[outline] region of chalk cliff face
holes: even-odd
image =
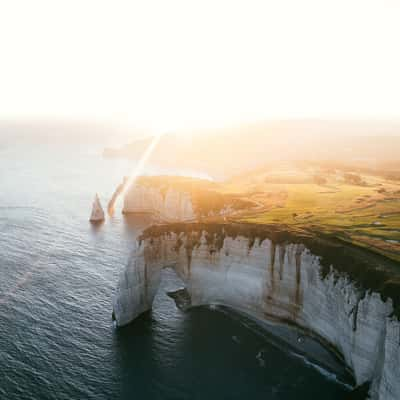
[[[125,196],[123,211],[125,213],[148,213],[153,214],[161,220],[170,222],[177,221],[190,221],[195,219],[195,215],[191,197],[188,193],[183,192],[170,188],[163,192],[158,188],[136,184],[133,184],[128,190]]]
[[[161,268],[172,267],[186,284],[193,305],[212,304],[223,304],[248,313],[261,319],[278,318],[295,323],[317,335],[328,344],[340,351],[349,367],[353,370],[357,385],[371,381],[371,399],[388,400],[400,400],[400,324],[396,317],[391,316],[393,311],[392,300],[383,301],[378,293],[362,292],[345,276],[338,276],[333,269],[323,276],[321,270],[320,257],[310,251],[304,244],[288,242],[277,244],[268,239],[262,240],[240,236],[234,237],[226,236],[220,240],[210,240],[210,235],[203,231],[188,233],[165,233],[144,239],[138,245],[133,258],[121,275],[114,305],[114,312],[118,326],[126,325],[144,311],[150,309],[159,283]]]

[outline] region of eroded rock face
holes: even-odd
[[[158,188],[154,187],[146,186],[138,184],[133,184],[128,190],[125,196],[123,211],[125,213],[149,213],[154,215],[163,221],[173,222],[174,221],[191,221],[196,218],[191,197],[188,193],[183,192],[170,188],[163,192]]]
[[[192,305],[191,298],[189,293],[186,288],[182,288],[174,291],[167,292],[167,295],[172,298],[175,302],[176,305],[180,310],[185,311],[189,309]]]
[[[378,293],[362,293],[346,277],[339,277],[332,272],[323,278],[320,272],[320,258],[312,253],[302,244],[281,243],[276,245],[270,240],[249,239],[242,236],[234,238],[226,236],[220,246],[207,240],[207,233],[189,235],[170,233],[143,240],[131,262],[121,276],[114,308],[117,323],[120,327],[133,320],[137,315],[150,308],[159,283],[161,268],[172,266],[185,283],[193,305],[212,304],[223,304],[248,313],[259,318],[278,318],[292,322],[312,331],[340,352],[354,373],[357,386],[371,380],[371,399],[388,400],[400,399],[400,324],[397,318],[391,316],[393,310],[391,300],[383,301]]]

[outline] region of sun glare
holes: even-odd
[[[139,175],[141,175],[146,164],[153,151],[157,145],[161,138],[164,133],[163,131],[159,131],[159,133],[155,135],[149,145],[136,165],[135,168],[130,175],[125,185],[125,187],[122,193],[122,195],[124,195],[128,187],[132,185]]]
[[[330,2],[317,0],[249,1],[135,1],[80,1],[56,2],[49,0],[27,1],[15,0],[0,4],[0,42],[3,62],[0,67],[0,118],[49,117],[104,119],[165,131],[171,128],[198,127],[272,118],[393,117],[399,115],[397,95],[400,91],[400,54],[397,50],[400,33],[400,5],[397,1],[359,0]]]
[[[114,214],[115,208],[115,204],[119,197],[124,197],[127,191],[141,174],[142,174],[148,160],[161,138],[166,132],[159,130],[157,134],[154,135],[151,141],[146,149],[136,164],[134,169],[123,183],[121,189],[117,188],[108,205],[108,212],[110,216]]]

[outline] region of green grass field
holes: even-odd
[[[266,200],[265,210],[259,210],[253,214],[250,209],[248,214],[241,217],[242,221],[257,223],[278,223],[332,235],[344,240],[372,250],[400,262],[400,185],[392,182],[378,182],[363,186],[350,185],[343,183],[322,186],[311,183],[306,184],[266,184],[265,191],[284,191],[287,195],[285,200],[277,204],[269,205]],[[383,193],[381,188],[386,188]]]
[[[342,240],[374,251],[396,261],[400,261],[400,181],[389,180],[379,176],[357,174],[358,184],[346,181],[345,176],[347,172],[338,170],[328,173],[322,174],[320,169],[285,165],[270,169],[259,169],[226,182],[220,183],[181,177],[140,177],[140,183],[166,188],[170,187],[190,193],[201,221],[231,221],[285,225],[303,230],[332,235]],[[316,174],[319,178],[319,184],[315,183]]]

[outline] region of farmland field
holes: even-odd
[[[296,183],[295,176],[295,171],[285,171],[290,180],[285,178],[285,173],[281,174],[279,183],[278,177],[272,180],[267,177],[265,172],[260,172],[248,175],[245,179],[238,182],[233,181],[223,189],[236,191],[240,188],[252,199],[263,205],[256,210],[248,210],[239,217],[242,221],[273,224],[277,223],[321,233],[333,235],[340,239],[374,251],[396,260],[400,261],[400,183],[377,176],[371,175],[356,175],[360,178],[361,184],[353,184],[348,182],[343,178],[345,174],[337,171],[327,176],[323,176],[323,183],[315,183],[315,171],[310,173],[308,180],[303,170],[298,176],[303,178]]]
[[[335,237],[339,239],[376,252],[396,261],[400,261],[400,181],[389,179],[381,174],[365,173],[337,168],[326,168],[320,165],[301,165],[283,164],[272,168],[261,168],[233,178],[226,182],[217,182],[179,177],[140,177],[140,183],[167,188],[171,186],[191,193],[194,205],[201,221],[219,221],[217,220],[285,225],[293,229],[305,230]]]

